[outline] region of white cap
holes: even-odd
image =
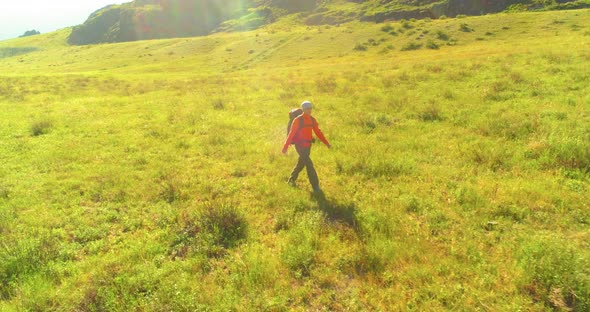
[[[313,107],[312,103],[309,101],[304,101],[301,105],[302,109],[306,109],[311,108]]]

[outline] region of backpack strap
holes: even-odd
[[[297,119],[301,119],[299,125],[299,130],[305,128],[305,123],[303,119],[303,115],[301,115],[296,118]],[[310,116],[312,121],[311,127],[313,128],[315,127],[317,122],[316,122],[315,118]]]
[[[304,128],[305,124],[303,118],[303,114],[295,118],[298,120],[299,124],[299,129],[297,130],[301,131]]]

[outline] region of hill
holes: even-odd
[[[119,42],[163,38],[186,37],[206,35],[214,31],[250,30],[275,22],[284,16],[298,12],[304,12],[298,16],[307,25],[338,24],[355,20],[381,22],[388,20],[395,20],[417,18],[438,18],[442,16],[477,15],[500,12],[510,7],[512,10],[575,8],[590,7],[589,0],[568,0],[557,3],[552,1],[510,0],[493,1],[433,0],[408,1],[392,0],[381,1],[371,0],[367,1],[337,0],[330,1],[302,0],[231,1],[203,0],[136,0],[125,4],[108,6],[92,14],[84,24],[74,27],[68,40],[70,44],[78,45]]]
[[[288,311],[293,310],[416,311],[587,311],[590,306],[590,195],[589,62],[590,10],[485,15],[476,17],[395,21],[378,24],[355,21],[339,25],[307,26],[295,14],[253,31],[194,37],[80,46],[67,45],[69,30],[0,42],[0,204],[0,311]],[[313,147],[312,155],[326,196],[313,196],[303,174],[296,189],[285,183],[296,158],[292,149],[286,157],[281,154],[288,111],[306,98],[317,104],[314,114],[334,148]]]

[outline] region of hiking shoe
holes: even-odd
[[[287,183],[292,187],[297,187],[296,181],[289,179]]]

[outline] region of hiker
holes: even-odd
[[[316,120],[312,115],[313,104],[308,101],[304,101],[301,105],[302,114],[293,119],[289,132],[282,151],[285,155],[291,144],[294,144],[299,157],[297,164],[292,172],[288,182],[292,186],[296,186],[296,181],[300,172],[306,167],[309,180],[314,192],[321,193],[319,185],[319,180],[312,161],[310,157],[311,146],[313,141],[312,130],[321,141],[330,149],[331,146],[324,136],[320,129]]]

